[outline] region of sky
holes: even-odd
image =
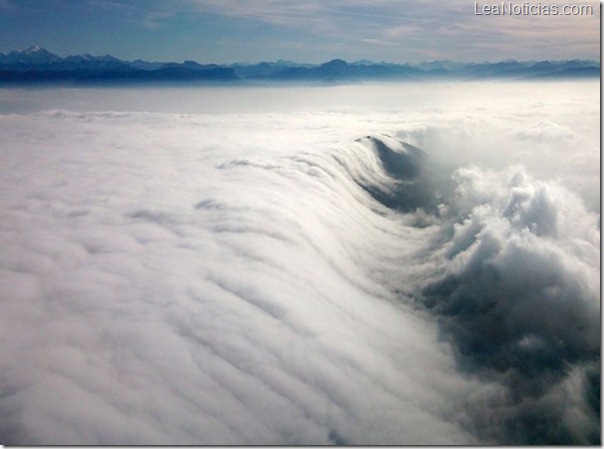
[[[533,60],[600,59],[600,4],[589,0],[577,2],[512,2],[518,7],[532,7],[533,14],[496,16],[484,14],[484,8],[502,2],[455,0],[445,2],[430,0],[247,0],[0,0],[0,52],[6,53],[36,45],[64,57],[73,54],[112,55],[124,60],[175,61],[193,60],[205,63],[224,63],[290,60],[317,64],[336,58],[352,61],[364,59],[397,63],[448,60],[466,62],[499,61],[508,59]],[[544,5],[569,6],[587,5],[593,7],[593,15],[544,15]]]

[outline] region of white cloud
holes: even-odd
[[[536,282],[556,275],[554,302],[533,330],[519,337],[520,347],[534,348],[558,331],[566,343],[591,341],[598,324],[586,319],[581,301],[597,294],[599,283],[594,262],[599,255],[596,217],[552,177],[566,183],[571,173],[556,169],[536,180],[529,174],[498,170],[511,161],[537,169],[539,157],[549,167],[561,167],[578,153],[589,159],[598,156],[598,129],[585,115],[599,106],[588,94],[595,85],[566,86],[564,96],[527,95],[527,85],[408,85],[388,86],[342,86],[331,88],[98,90],[22,91],[20,108],[48,110],[0,117],[0,284],[0,383],[0,439],[6,444],[457,444],[505,440],[509,426],[533,415],[509,398],[514,392],[507,379],[488,375],[488,364],[462,376],[458,343],[427,309],[418,309],[410,297],[418,287],[437,283],[446,275],[477,274],[468,261],[482,250],[500,271],[505,284],[518,290],[529,305],[535,288],[517,264],[529,260]],[[467,203],[450,204],[449,211],[402,214],[381,205],[358,183],[395,189],[372,146],[356,138],[383,133],[397,134],[429,153],[436,164],[458,160],[493,167],[461,170],[457,184]],[[579,356],[570,372],[535,400],[535,410],[555,402],[559,420],[579,442],[595,428],[582,392],[591,385],[593,367]],[[565,328],[566,315],[555,316],[565,293],[584,292],[563,309],[577,314],[586,329]],[[516,308],[509,305],[508,322],[517,325]],[[574,394],[571,406],[559,405],[563,394]],[[453,210],[465,219],[453,226]],[[502,88],[516,93],[501,100]],[[560,92],[559,84],[542,88]],[[551,163],[550,154],[564,160]]]

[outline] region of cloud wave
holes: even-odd
[[[448,158],[443,141],[493,144],[478,129],[505,131],[517,156],[526,138],[499,121],[510,111],[491,106],[495,117],[490,123],[468,111],[464,118],[428,107],[415,112],[367,111],[339,106],[328,110],[251,113],[97,112],[55,110],[0,116],[0,248],[0,389],[0,443],[15,444],[456,444],[536,442],[595,443],[599,438],[599,264],[599,216],[557,180],[535,178],[524,168],[442,167]],[[558,140],[546,141],[535,152],[558,151]],[[567,133],[584,144],[576,128],[570,124]],[[449,116],[437,125],[430,120]]]

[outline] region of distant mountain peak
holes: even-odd
[[[323,64],[322,65],[322,66],[327,67],[347,67],[348,65],[349,64],[345,61],[341,59],[333,59]]]
[[[35,45],[21,51],[21,53],[27,54],[40,53],[50,53],[46,50],[36,45]]]
[[[15,52],[26,56],[38,57],[47,57],[57,60],[62,58],[50,52],[44,48],[35,45],[23,50]]]
[[[58,56],[53,54],[41,47],[35,45],[23,50],[19,50],[13,51],[3,56],[3,62],[12,64],[17,63],[28,63],[35,64],[56,62],[62,59]]]

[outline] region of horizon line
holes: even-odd
[[[323,62],[304,62],[281,58],[274,60],[260,60],[256,62],[245,61],[225,62],[221,63],[213,62],[202,62],[191,59],[186,59],[181,62],[173,61],[144,60],[140,58],[132,59],[122,59],[114,56],[108,53],[100,55],[94,55],[89,53],[71,54],[66,56],[62,56],[36,44],[23,49],[15,49],[11,50],[7,53],[0,52],[0,55],[7,56],[13,53],[23,53],[34,49],[42,50],[62,59],[87,55],[95,58],[110,57],[122,62],[134,62],[139,61],[148,63],[167,64],[173,63],[182,64],[188,62],[192,62],[200,64],[221,66],[238,65],[252,65],[266,63],[288,62],[303,65],[314,65],[318,66],[335,61],[342,61],[348,64],[353,64],[365,61],[375,64],[406,65],[414,66],[431,63],[475,64],[493,64],[509,62],[527,63],[581,61],[601,64],[601,60],[576,58],[568,59],[519,59],[509,58],[498,60],[464,61],[459,60],[439,59],[427,60],[420,62],[406,62],[376,61],[364,57],[350,62],[337,56]]]

